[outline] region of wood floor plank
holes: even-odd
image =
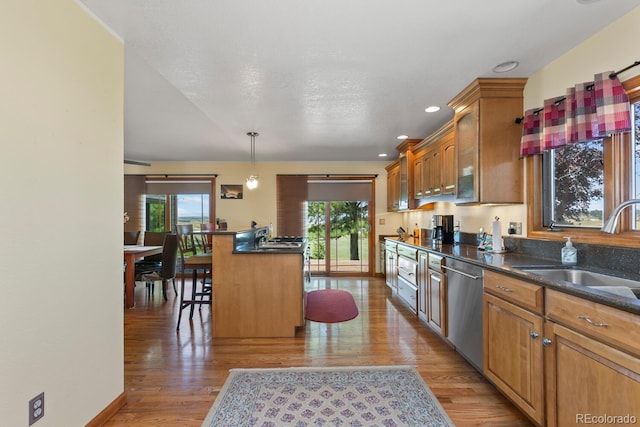
[[[330,288],[347,290],[353,294],[360,313],[355,319],[344,323],[324,324],[309,322],[292,338],[228,339],[213,339],[210,306],[197,310],[191,323],[186,312],[179,333],[175,330],[178,313],[178,299],[170,292],[168,301],[164,302],[158,289],[151,297],[146,295],[144,286],[136,286],[134,309],[125,311],[125,388],[128,398],[127,403],[105,426],[200,426],[232,368],[266,368],[300,366],[393,365],[415,365],[456,426],[532,426],[530,422],[482,376],[447,344],[420,321],[394,297],[381,278],[344,278],[314,278],[307,286],[308,290]]]

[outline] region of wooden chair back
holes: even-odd
[[[208,234],[202,234],[201,237],[202,246],[204,251],[209,253],[212,249],[212,236]],[[200,225],[201,232],[202,231],[215,231],[216,227],[215,224],[211,223],[204,223]]]
[[[139,229],[138,231],[124,231],[124,245],[137,245],[140,233]]]
[[[162,265],[160,275],[164,280],[170,280],[176,278],[177,259],[178,253],[179,239],[176,234],[165,234],[163,245],[162,260]]]
[[[181,254],[183,257],[197,254],[197,245],[196,247],[193,231],[193,224],[181,224],[176,226],[176,233],[178,237],[179,242],[179,247]]]
[[[164,244],[165,236],[170,233],[164,232],[157,232],[145,231],[144,235],[143,240],[145,246],[160,246]],[[162,254],[156,254],[158,255],[153,255],[145,257],[145,261],[154,262],[162,262]]]

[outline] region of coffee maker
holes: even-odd
[[[440,241],[445,244],[454,244],[454,219],[453,215],[433,215],[432,220],[431,239],[436,241]]]

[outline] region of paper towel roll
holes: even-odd
[[[503,250],[503,241],[501,229],[501,224],[497,216],[494,222],[493,220],[492,227],[492,233],[493,251],[499,252]]]

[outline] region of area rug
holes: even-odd
[[[306,306],[305,315],[306,319],[317,322],[330,323],[342,322],[355,318],[359,313],[353,297],[349,292],[343,290],[333,289],[322,289],[308,292],[306,298]]]
[[[254,369],[232,369],[204,422],[203,427],[276,427],[285,426],[306,427],[315,426],[392,427],[400,426],[423,427],[450,426],[454,425],[415,368],[410,366],[353,366],[349,367],[315,368]]]

